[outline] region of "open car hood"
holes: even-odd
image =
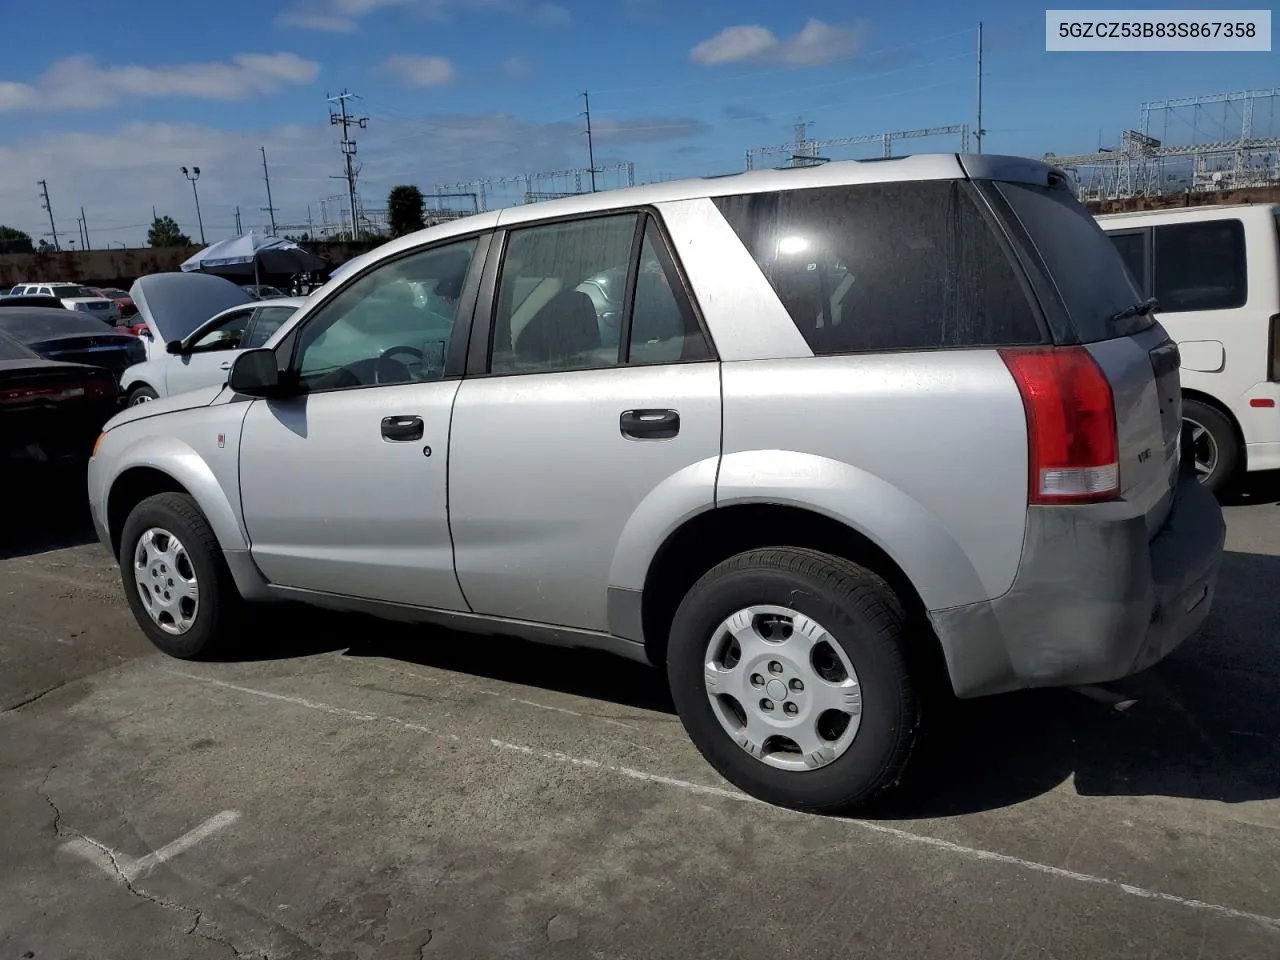
[[[161,273],[141,277],[130,287],[129,294],[137,308],[140,319],[150,327],[159,345],[184,338],[215,314],[234,306],[253,302],[253,298],[238,285],[222,277],[198,273]]]

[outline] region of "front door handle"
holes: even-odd
[[[225,361],[219,365],[219,369],[225,371],[231,369],[232,363],[231,361]]]
[[[396,416],[383,418],[381,422],[381,435],[385,440],[397,442],[407,442],[421,440],[424,434],[424,423],[421,417],[415,416]]]
[[[669,439],[678,435],[680,428],[680,416],[678,411],[669,409],[641,409],[624,411],[620,416],[620,431],[624,437],[640,440],[654,440]]]

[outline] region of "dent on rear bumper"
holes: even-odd
[[[1011,590],[998,599],[929,613],[947,661],[954,691],[965,698],[1024,688],[1069,685],[1114,680],[1146,668],[1163,658],[1198,628],[1211,609],[1225,538],[1225,524],[1216,498],[1192,479],[1182,478],[1166,524],[1149,542],[1143,517],[1127,520],[1099,519],[1087,509],[1055,507],[1029,508],[1022,561]]]

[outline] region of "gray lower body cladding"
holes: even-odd
[[[1144,518],[1099,520],[1092,512],[1065,507],[1030,507],[1021,565],[1010,591],[995,600],[931,612],[930,616],[944,651],[954,691],[965,698],[1025,688],[1071,685],[1115,680],[1149,667],[1167,655],[1199,627],[1211,609],[1225,538],[1225,525],[1219,505],[1212,494],[1184,474],[1164,526],[1149,540]]]

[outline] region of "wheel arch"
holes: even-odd
[[[838,519],[808,507],[778,502],[758,502],[735,504],[706,510],[688,519],[668,535],[650,561],[641,596],[641,617],[647,659],[654,664],[664,664],[669,630],[675,612],[686,593],[705,572],[731,556],[760,547],[801,547],[836,555],[873,571],[888,583],[901,600],[913,627],[911,635],[928,638],[910,653],[931,679],[941,680],[947,676],[942,648],[929,620],[924,600],[900,563],[864,533]]]

